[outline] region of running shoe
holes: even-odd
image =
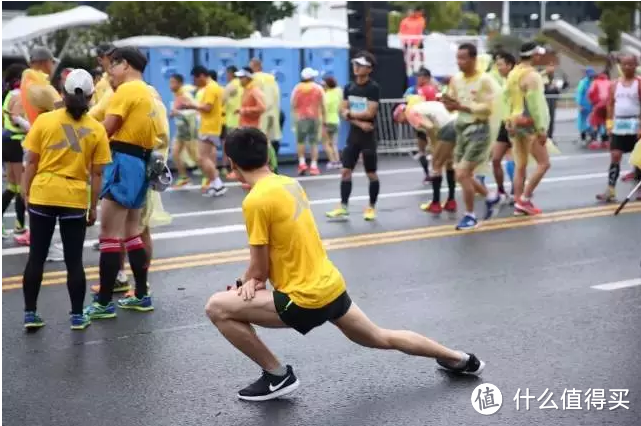
[[[28,229],[24,229],[21,234],[16,234],[14,229],[14,239],[17,244],[25,246],[29,246],[30,242],[30,232]]]
[[[226,179],[232,181],[237,180],[238,178],[237,174],[233,171],[232,171],[227,174]]]
[[[121,293],[129,291],[130,287],[129,280],[127,274],[123,271],[119,271],[115,283],[113,293]],[[96,284],[91,286],[91,290],[94,294],[98,294],[100,290],[100,284]]]
[[[242,400],[251,401],[265,401],[275,399],[291,393],[299,387],[299,381],[295,375],[291,366],[287,365],[287,372],[285,376],[276,376],[264,371],[258,380],[238,392],[238,398]]]
[[[228,190],[227,186],[222,186],[218,188],[209,188],[205,193],[204,191],[203,196],[210,197],[219,197],[225,194]]]
[[[134,296],[135,296],[135,288],[131,287],[130,287],[128,291],[125,293],[124,298],[128,298]],[[148,281],[147,283],[147,293],[150,297],[151,296],[150,285]]]
[[[347,210],[347,206],[340,206],[332,211],[326,212],[326,217],[330,218],[331,219],[339,219],[343,218],[344,219],[349,217],[349,211]]]
[[[210,184],[211,182],[209,178],[205,177],[203,177],[201,181],[201,192],[206,195],[210,188]]]
[[[5,228],[3,224],[2,229],[2,238],[4,239],[8,239],[10,236],[10,234]]]
[[[420,209],[425,212],[435,214],[441,214],[443,209],[440,203],[434,202],[429,202],[431,203],[427,203],[421,204]]]
[[[134,310],[144,312],[148,312],[154,310],[151,297],[147,295],[140,299],[134,296],[129,297],[118,300],[117,304],[119,308]]]
[[[83,330],[87,328],[91,323],[91,319],[85,314],[71,314],[70,316],[71,330]]]
[[[17,220],[13,231],[14,235],[21,235],[27,232],[28,232],[28,228],[19,225]]]
[[[24,329],[35,329],[42,328],[45,324],[39,314],[34,311],[27,311],[24,315]]]
[[[309,174],[312,176],[316,176],[320,175],[320,171],[318,167],[313,167],[312,165],[309,170]]]
[[[241,183],[241,188],[246,191],[248,191],[252,188],[251,187],[249,184],[245,183]]]
[[[497,193],[490,199],[486,199],[485,203],[486,205],[486,212],[484,220],[488,220],[496,216],[500,211],[500,207],[505,204],[508,197],[504,194]]]
[[[92,320],[116,318],[117,315],[115,306],[113,302],[109,302],[109,305],[104,306],[97,302],[93,302],[92,304],[88,306],[83,310],[83,314],[87,316]]]
[[[456,230],[467,230],[474,229],[478,227],[478,220],[473,216],[469,215],[465,215],[460,221],[456,227]]]
[[[445,204],[444,203],[443,209],[448,212],[455,213],[457,210],[457,204],[456,200],[452,199],[448,199]]]
[[[189,178],[190,177],[184,176],[180,177],[174,182],[173,188],[180,188],[186,186],[191,182]]]
[[[468,353],[469,358],[465,365],[461,367],[455,367],[445,361],[437,359],[437,364],[444,369],[451,372],[463,374],[467,374],[479,376],[485,368],[485,363],[477,358],[474,354]]]
[[[425,186],[429,185],[432,181],[432,177],[428,175],[426,175],[423,180],[422,182]]]
[[[621,177],[621,181],[626,182],[631,182],[635,180],[635,171],[633,170],[625,174]]]
[[[297,171],[298,171],[298,175],[301,176],[305,174],[308,170],[308,166],[305,164],[299,164]]]
[[[364,220],[368,221],[372,221],[376,219],[376,217],[377,217],[375,208],[370,206],[371,207],[366,208],[363,215]]]
[[[97,242],[96,242],[92,245],[92,249],[95,251],[100,251],[100,244],[98,240]]]
[[[46,261],[51,262],[60,262],[64,261],[64,255],[63,248],[61,243],[55,243],[50,246],[48,254]]]
[[[598,194],[597,193],[596,199],[599,201],[607,203],[614,202],[616,201],[616,193],[614,188],[608,187],[605,191],[604,193]]]
[[[533,205],[532,200],[525,201],[521,199],[521,200],[515,202],[515,215],[517,215],[517,211],[525,215],[532,216],[541,214],[542,210]]]

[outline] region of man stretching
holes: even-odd
[[[256,129],[237,129],[228,136],[225,148],[231,164],[242,182],[248,183],[252,189],[243,202],[243,214],[245,218],[250,248],[250,261],[248,269],[233,289],[214,294],[206,304],[207,316],[229,342],[262,368],[262,377],[237,393],[240,399],[251,401],[265,401],[286,395],[298,388],[299,382],[291,366],[282,364],[260,339],[254,330],[253,325],[269,328],[292,328],[304,335],[328,321],[332,322],[349,339],[362,346],[383,349],[394,349],[412,355],[433,358],[444,368],[458,373],[480,374],[486,365],[474,355],[452,350],[412,331],[382,329],[372,322],[350,299],[343,276],[328,258],[316,226],[306,194],[298,182],[290,177],[272,174],[267,163],[268,142],[264,134]],[[265,288],[268,278],[275,290],[269,291]]]

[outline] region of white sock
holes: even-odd
[[[317,161],[312,161],[311,163],[311,167],[313,168],[317,168],[318,166]]]
[[[269,373],[275,376],[282,377],[286,375],[287,373],[287,368],[281,364],[278,368],[272,370],[268,370]]]
[[[117,275],[117,281],[119,282],[123,282],[123,283],[128,281],[128,278],[126,273],[124,270],[120,270]]]
[[[299,157],[299,165],[302,166],[306,165],[306,161],[305,157]]]
[[[220,177],[218,177],[214,180],[213,185],[214,189],[219,189],[223,187],[224,185]]]
[[[472,217],[472,218],[476,219],[475,213],[473,212],[468,212],[467,211],[466,216]]]

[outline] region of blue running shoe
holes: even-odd
[[[138,310],[136,311],[147,312],[154,310],[151,297],[147,295],[140,299],[139,300],[134,294],[133,296],[118,300],[118,306],[123,309]]]
[[[41,317],[34,311],[27,311],[24,315],[24,329],[38,329],[44,326],[45,324]]]
[[[478,227],[478,222],[476,218],[472,216],[469,215],[465,215],[460,221],[458,225],[456,226],[456,230],[465,230],[474,229]]]
[[[93,302],[92,304],[88,306],[83,310],[83,314],[87,316],[92,320],[97,319],[108,319],[116,317],[116,311],[114,303],[112,302],[105,306],[102,305],[97,302]]]
[[[71,330],[83,330],[87,328],[91,324],[91,320],[88,315],[84,314],[70,314]]]
[[[497,193],[494,198],[490,199],[486,199],[486,212],[483,220],[488,220],[496,216],[500,211],[500,207],[505,204],[507,200],[507,196],[505,194],[501,194]]]

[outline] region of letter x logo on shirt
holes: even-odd
[[[68,145],[72,151],[79,153],[81,152],[80,140],[87,135],[91,134],[91,130],[87,128],[81,127],[76,132],[72,125],[68,124],[63,124],[62,127],[65,135],[65,139],[52,146],[49,147],[49,149],[56,150],[65,149]]]

